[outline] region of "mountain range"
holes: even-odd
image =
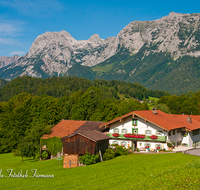
[[[47,32],[37,37],[27,54],[8,64],[1,64],[0,58],[0,78],[11,80],[16,77],[26,75],[34,77],[43,78],[54,76],[62,76],[67,75],[83,77],[90,79],[122,80],[128,82],[133,82],[137,81],[146,87],[156,90],[163,90],[175,94],[186,93],[189,91],[197,91],[200,87],[199,80],[200,62],[200,14],[183,14],[171,12],[169,15],[154,21],[136,21],[132,22],[122,29],[116,37],[110,37],[106,39],[101,39],[98,34],[94,34],[87,40],[76,40],[67,31],[55,32]]]

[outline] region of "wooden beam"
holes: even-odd
[[[125,120],[125,118],[121,118],[120,121],[120,122],[124,122]]]
[[[110,128],[111,127],[110,123],[109,125],[106,125],[105,128]]]
[[[132,118],[136,117],[135,116],[134,112],[132,115]]]

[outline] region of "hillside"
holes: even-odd
[[[93,82],[89,80],[84,78],[72,77],[55,77],[43,79],[38,78],[34,78],[27,76],[18,77],[9,82],[9,83],[0,89],[0,101],[8,101],[12,97],[20,93],[24,92],[32,94],[33,96],[37,95],[42,96],[40,95],[46,94],[55,98],[61,98],[59,97],[69,96],[73,93],[81,90],[86,91],[90,87],[97,87],[101,89],[103,93],[104,98],[111,98],[120,99],[119,95],[125,96],[130,98],[134,98],[142,100],[144,98],[148,98],[148,96],[159,97],[169,95],[169,93],[162,91],[156,91],[147,89],[138,83],[127,83],[120,81],[115,80],[111,81],[101,80],[94,80]]]
[[[0,167],[2,170],[1,175],[9,176],[6,170],[12,168],[13,170],[13,174],[22,171],[23,176],[27,170],[28,178],[1,178],[1,183],[2,189],[17,189],[24,190],[28,189],[33,190],[38,189],[61,189],[76,190],[89,189],[87,190],[108,189],[133,189],[141,190],[148,189],[199,189],[199,168],[200,166],[199,157],[180,153],[172,154],[134,154],[126,156],[120,156],[112,160],[99,163],[90,166],[66,169],[62,169],[62,162],[60,167],[59,164],[59,160],[55,159],[43,161],[39,161],[36,159],[26,159],[23,163],[20,157],[15,157],[11,154],[0,154]],[[31,178],[33,175],[32,168],[37,169],[37,175],[54,175],[54,178]]]
[[[103,62],[92,68],[96,73],[96,78],[101,79],[111,80],[115,79],[122,80],[128,82],[134,82],[136,81],[148,88],[156,90],[157,89],[169,92],[172,94],[180,95],[189,91],[198,91],[200,88],[200,83],[198,82],[200,77],[200,57],[183,56],[175,60],[171,57],[169,53],[162,52],[156,53],[151,53],[147,56],[144,55],[145,50],[149,50],[149,47],[144,46],[143,49],[134,55],[131,56],[127,49],[123,51]]]
[[[92,80],[96,79],[117,80],[121,80],[134,83],[136,81],[148,88],[156,90],[164,90],[174,94],[188,93],[186,91],[198,91],[200,87],[198,82],[199,76],[200,37],[200,14],[182,14],[172,12],[169,15],[154,21],[136,21],[132,22],[122,29],[116,37],[111,37],[106,39],[102,39],[96,34],[92,35],[88,40],[76,40],[67,31],[55,32],[47,32],[37,37],[33,43],[29,51],[25,56],[21,57],[15,62],[0,68],[0,78],[10,80],[20,76],[26,75],[41,78],[45,78],[55,76],[75,76],[84,77]]]
[[[7,84],[9,82],[3,79],[0,79],[0,88],[1,88]]]

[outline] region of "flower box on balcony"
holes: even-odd
[[[141,138],[143,139],[147,136],[145,135],[138,135],[138,138]]]
[[[124,134],[124,137],[128,137],[127,138],[131,137],[131,134]]]
[[[132,138],[136,138],[135,137],[136,134],[130,134],[131,139]]]
[[[112,133],[113,137],[119,137],[119,133],[113,133],[113,135]]]
[[[151,135],[150,138],[153,139],[157,139],[159,137],[155,135]]]
[[[129,138],[141,138],[143,139],[147,136],[145,135],[141,134],[143,135],[139,134],[124,134],[124,137]]]

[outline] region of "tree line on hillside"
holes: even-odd
[[[196,92],[191,92],[191,91],[186,94],[188,95],[183,94],[179,96],[175,95],[171,96],[165,96],[161,97],[157,103],[160,104],[165,105],[170,109],[167,111],[173,114],[178,114],[195,115],[200,115],[200,91]]]
[[[9,82],[3,79],[0,79],[0,88],[1,88],[7,84]]]
[[[87,79],[83,78],[73,77],[55,77],[43,79],[38,78],[34,78],[27,76],[17,77],[7,84],[3,86],[0,90],[0,101],[8,101],[12,97],[20,93],[25,92],[32,94],[33,96],[37,95],[40,96],[46,94],[55,98],[61,98],[59,97],[70,96],[74,92],[78,90],[82,90],[86,91],[90,87],[97,87],[101,89],[105,98],[113,98],[120,99],[120,94],[127,96],[125,97],[130,97],[142,100],[144,98],[148,98],[148,96],[151,96],[159,98],[165,95],[171,95],[168,93],[163,91],[155,90],[157,91],[147,89],[140,84],[135,82],[136,83],[127,83],[120,81],[114,80],[110,81],[102,80],[97,80],[91,81]]]
[[[44,94],[41,96],[33,96],[28,93],[21,93],[13,97],[6,102],[0,102],[0,153],[5,153],[14,151],[16,155],[20,155],[24,157],[36,157],[39,153],[40,143],[40,139],[43,134],[50,132],[50,129],[62,119],[80,120],[101,121],[108,121],[134,110],[144,110],[148,109],[147,103],[139,103],[131,98],[122,100],[113,98],[105,98],[101,89],[97,87],[89,87],[86,91],[80,90],[77,91],[68,96],[64,96],[60,98],[56,98]]]

